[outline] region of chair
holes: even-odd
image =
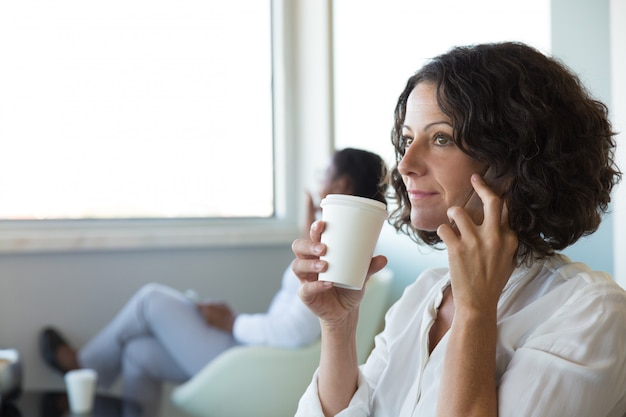
[[[312,376],[318,365],[321,345],[319,340],[309,345],[298,349],[275,348],[263,346],[241,346],[229,349],[204,367],[200,372],[188,381],[173,390],[172,400],[176,406],[192,416],[199,417],[285,417],[294,415],[297,407],[298,400],[311,381]],[[385,269],[371,277],[368,282],[364,298],[361,303],[359,324],[357,330],[357,350],[359,363],[363,363],[373,347],[374,336],[381,330],[384,316],[388,306],[392,274],[390,270]]]

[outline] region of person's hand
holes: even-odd
[[[197,307],[207,323],[219,329],[232,334],[236,315],[232,309],[225,303],[221,302],[199,302]]]
[[[299,295],[303,302],[325,323],[332,326],[342,324],[349,314],[356,310],[364,294],[364,290],[353,290],[335,287],[332,282],[318,281],[318,274],[326,270],[328,265],[326,261],[320,260],[320,256],[325,254],[326,248],[320,241],[324,226],[323,221],[315,221],[311,227],[310,232],[310,239],[299,239],[293,242],[292,249],[296,257],[292,264],[292,269],[301,281],[301,286],[299,290]],[[373,274],[382,269],[387,264],[387,259],[383,256],[375,256],[371,261],[367,275],[368,279]]]
[[[448,216],[458,230],[458,235],[449,224],[443,224],[436,231],[447,247],[453,296],[456,310],[493,314],[495,315],[499,298],[504,287],[515,267],[514,255],[518,246],[518,234],[509,228],[508,211],[502,199],[494,193],[479,175],[474,174],[471,179],[473,187],[483,203],[484,211],[484,219],[481,225],[475,224],[468,213],[459,206],[451,207],[448,211]]]

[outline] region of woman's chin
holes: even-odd
[[[449,224],[449,220],[444,211],[436,209],[420,210],[414,208],[411,212],[411,224],[415,229],[428,232],[436,232],[438,228],[441,224]]]
[[[435,228],[432,224],[423,224],[423,222],[416,222],[412,221],[412,225],[414,229],[421,231],[428,232],[436,232],[439,226],[438,224]]]
[[[411,216],[411,223],[414,228],[418,230],[429,232],[436,232],[438,228],[441,224],[445,223],[450,224],[446,219],[429,219],[422,215],[423,216]]]

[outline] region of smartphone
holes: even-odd
[[[484,213],[482,201],[474,189],[474,187],[468,195],[462,207],[467,211],[475,224],[480,225],[484,219]],[[496,178],[493,168],[489,167],[482,176],[487,185],[499,196],[504,195],[506,181],[504,177]],[[453,228],[458,234],[458,230],[455,224],[451,224]]]

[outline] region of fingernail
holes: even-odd
[[[323,248],[321,244],[318,244],[314,246],[313,251],[314,249],[314,254],[321,254]]]
[[[317,271],[321,271],[324,267],[324,263],[323,261],[319,261],[315,263],[315,268]]]

